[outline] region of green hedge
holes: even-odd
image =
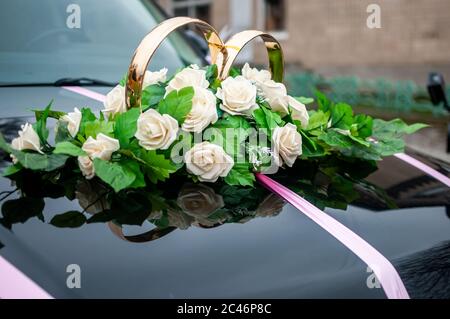
[[[291,95],[300,96],[313,96],[316,88],[325,93],[334,101],[343,101],[355,106],[368,107],[373,107],[395,111],[406,112],[423,112],[432,114],[437,117],[448,114],[443,105],[433,105],[429,98],[426,88],[419,86],[412,81],[392,81],[381,78],[370,80],[366,80],[353,76],[342,76],[327,78],[310,72],[287,74],[286,81]],[[450,88],[447,88],[447,96],[450,96]]]

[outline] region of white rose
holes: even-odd
[[[194,87],[194,91],[195,93],[192,102],[192,108],[182,125],[182,130],[189,132],[194,132],[199,133],[203,131],[209,124],[214,123],[218,120],[218,117],[216,107],[216,98],[214,94],[209,90],[201,87]]]
[[[177,201],[178,206],[187,214],[197,218],[206,218],[215,211],[220,208],[224,206],[224,202],[221,195],[216,194],[214,190],[207,186],[202,184],[188,184],[183,186],[178,196]]]
[[[67,122],[67,128],[71,136],[74,137],[77,135],[80,126],[82,115],[78,108],[74,108],[74,112],[70,112],[62,117],[61,116],[61,121],[66,122]]]
[[[261,84],[260,85],[261,93],[270,106],[273,111],[279,112],[283,116],[288,115],[288,109],[289,103],[288,99],[287,90],[284,84],[276,82],[272,80],[268,80]]]
[[[163,69],[154,72],[148,71],[145,72],[143,83],[143,89],[144,89],[148,86],[156,84],[166,81],[166,78],[168,70],[167,68],[163,68]]]
[[[234,78],[230,77],[226,78],[222,83],[220,88],[218,88],[216,95],[222,102],[220,108],[226,112],[235,115],[250,115],[253,110],[257,107],[256,99],[257,89],[251,82],[242,76],[238,76]]]
[[[185,159],[187,170],[188,172],[197,176],[200,181],[209,182],[216,182],[219,176],[222,177],[226,177],[234,164],[234,160],[227,154],[225,152],[222,147],[208,142],[201,142],[203,143],[195,144],[185,155]]]
[[[93,162],[89,157],[90,156],[78,156],[78,164],[83,176],[85,176],[86,179],[92,179],[95,175],[95,170]]]
[[[296,99],[290,96],[288,98],[289,106],[291,110],[291,115],[292,119],[300,121],[301,123],[302,128],[307,128],[309,120],[309,116],[307,111],[305,105],[300,102]]]
[[[166,95],[175,90],[179,90],[185,87],[201,87],[205,89],[209,87],[209,83],[206,78],[206,71],[198,69],[196,65],[185,68],[175,75],[169,82],[166,88]]]
[[[150,109],[140,115],[137,122],[137,129],[135,136],[138,140],[140,145],[147,150],[166,149],[175,141],[179,129],[177,120],[167,114],[162,115],[154,109]]]
[[[271,74],[269,71],[265,70],[259,70],[255,68],[251,68],[247,62],[242,69],[242,76],[243,76],[247,79],[253,82],[258,86],[263,83],[270,80],[271,78]]]
[[[298,156],[302,155],[302,138],[295,125],[289,123],[282,127],[278,127],[274,129],[272,136],[272,143],[274,156],[276,161],[277,165],[281,166],[283,161],[287,166],[291,167],[294,163]],[[282,162],[280,159],[281,156]]]
[[[119,113],[127,112],[127,108],[125,98],[125,88],[120,85],[118,85],[110,91],[106,96],[104,103],[104,110],[102,111],[106,118],[108,118],[112,115]]]
[[[99,158],[103,160],[110,160],[112,153],[120,149],[119,141],[116,139],[107,136],[102,133],[98,134],[96,140],[90,135],[82,146],[82,150],[86,152],[88,156],[92,159]]]
[[[23,125],[22,124],[21,129],[18,133],[19,136],[13,139],[11,143],[12,148],[20,151],[23,150],[33,150],[38,152],[42,154],[43,152],[39,149],[41,148],[40,141],[38,134],[34,130],[31,124],[27,123]]]

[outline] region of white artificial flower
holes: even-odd
[[[192,65],[186,68],[185,68],[176,74],[169,82],[166,88],[166,95],[175,90],[177,91],[183,88],[192,86],[193,87],[199,87],[207,89],[209,87],[209,83],[206,78],[206,71],[199,69],[197,65]]]
[[[70,112],[66,115],[62,116],[60,120],[64,122],[67,122],[67,128],[71,136],[74,137],[77,135],[80,126],[82,115],[78,108],[74,108],[74,112]]]
[[[87,140],[83,143],[82,150],[92,159],[98,158],[104,160],[110,160],[112,154],[120,148],[119,141],[116,139],[107,136],[102,133],[98,134],[96,140],[90,135]]]
[[[203,143],[195,144],[185,155],[185,159],[187,170],[190,173],[198,176],[199,180],[205,182],[216,182],[219,177],[226,177],[234,164],[234,160],[227,154],[221,146],[207,142],[201,142]]]
[[[16,150],[33,150],[43,154],[41,150],[40,140],[38,134],[34,130],[31,124],[27,123],[23,125],[22,124],[21,129],[18,133],[19,136],[13,139],[11,143],[12,148]]]
[[[160,69],[162,70],[152,72],[150,71],[146,71],[144,76],[143,85],[143,89],[144,89],[148,86],[152,85],[157,84],[160,82],[165,82],[168,70],[167,68]]]
[[[107,119],[112,115],[119,113],[123,113],[127,111],[125,96],[125,89],[122,85],[118,85],[112,89],[106,96],[104,103],[104,110],[101,110]]]
[[[302,155],[302,138],[295,125],[289,123],[282,127],[276,127],[272,134],[272,143],[274,158],[278,166],[281,166],[283,162],[291,168],[298,156]]]
[[[85,176],[86,179],[92,179],[95,175],[95,170],[93,162],[89,156],[78,156],[78,164],[83,176]]]
[[[296,99],[290,96],[288,96],[289,107],[290,107],[291,112],[291,116],[293,120],[297,120],[301,122],[302,129],[303,128],[307,128],[309,120],[309,116],[305,105],[300,102]]]
[[[192,100],[192,108],[186,117],[182,125],[183,131],[201,133],[208,125],[214,123],[218,120],[218,116],[216,108],[216,102],[217,100],[215,96],[210,90],[200,87],[194,87],[194,96]]]
[[[283,116],[287,115],[288,113],[289,99],[288,101],[287,89],[283,83],[276,82],[272,80],[268,80],[259,85],[261,92],[262,97],[266,100],[272,110],[278,112]]]
[[[248,63],[245,63],[244,67],[242,69],[242,76],[243,76],[247,79],[253,82],[258,86],[263,83],[270,80],[271,78],[271,74],[269,71],[265,70],[259,70],[256,68],[251,68]]]
[[[222,102],[220,106],[221,109],[226,112],[233,115],[250,115],[251,113],[257,106],[256,100],[257,90],[256,86],[252,84],[249,80],[242,76],[238,76],[234,78],[230,77],[226,78],[221,84],[221,88],[218,88],[216,95]]]
[[[177,137],[178,129],[179,131],[178,122],[173,117],[167,114],[162,115],[154,109],[150,109],[140,115],[137,121],[137,130],[134,136],[139,140],[139,145],[148,150],[153,150],[160,149],[164,150],[170,147]]]

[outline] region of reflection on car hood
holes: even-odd
[[[78,201],[58,198],[47,199],[44,214],[45,223],[35,217],[13,225],[12,231],[0,226],[0,253],[55,297],[144,297],[167,298],[235,297],[340,298],[385,298],[384,293],[374,285],[371,270],[351,252],[318,226],[287,203],[278,215],[251,219],[243,223],[229,223],[213,228],[190,227],[185,230],[177,229],[164,236],[146,243],[135,243],[121,239],[115,235],[107,224],[95,223],[72,229],[54,227],[47,223],[55,214],[71,210],[81,210]],[[350,228],[376,248],[396,266],[412,297],[450,297],[449,259],[450,223],[449,213],[450,193],[448,188],[398,159],[391,157],[379,162],[379,169],[366,179],[384,191],[375,193],[366,188],[357,189],[360,197],[344,210],[326,208],[326,212]],[[102,106],[97,102],[80,98],[80,105],[76,102],[78,97],[58,88],[49,88],[48,96],[55,95],[55,108],[69,110],[75,105]],[[78,264],[82,269],[81,289],[69,289],[66,285],[67,276],[66,267],[71,264]],[[2,118],[0,130],[9,137],[13,137],[24,118]],[[131,226],[124,228],[123,233],[134,234],[146,232],[154,226],[144,222],[143,227]],[[421,158],[447,175],[448,166],[443,163]],[[9,179],[0,178],[0,190],[5,191],[12,189]],[[42,94],[37,107],[45,106],[47,102]],[[427,280],[427,273],[437,278],[434,284]],[[15,115],[29,115],[26,111],[17,109]],[[392,209],[390,201],[398,206]],[[0,96],[5,96],[0,88]]]
[[[0,118],[23,117],[29,117],[31,109],[43,109],[53,100],[54,109],[66,112],[72,111],[74,107],[80,107],[89,106],[95,110],[99,110],[103,107],[101,103],[83,96],[68,91],[61,87],[0,87]],[[99,93],[105,94],[112,89],[108,87],[90,87],[90,89]]]

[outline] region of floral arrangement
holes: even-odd
[[[253,187],[255,181],[254,172],[275,174],[299,161],[321,161],[334,157],[349,160],[375,161],[402,151],[404,147],[403,135],[412,133],[426,125],[420,124],[408,125],[400,120],[385,121],[362,114],[354,115],[350,104],[334,103],[318,91],[316,95],[316,109],[306,107],[315,101],[311,98],[289,96],[285,86],[273,80],[269,71],[255,69],[246,64],[241,70],[233,69],[225,80],[218,80],[216,64],[201,68],[193,64],[168,77],[166,69],[145,73],[141,106],[127,109],[125,99],[125,77],[106,97],[103,110],[97,115],[91,108],[76,109],[69,113],[52,110],[50,105],[43,110],[34,110],[36,123],[25,123],[9,145],[0,135],[0,148],[10,154],[13,163],[4,172],[4,176],[12,176],[23,170],[31,170],[55,179],[68,171],[75,172],[79,178],[95,179],[116,192],[142,188],[179,176],[185,176],[195,183],[199,182],[214,183],[219,181],[231,186]],[[49,139],[49,119],[56,119],[54,142]]]

